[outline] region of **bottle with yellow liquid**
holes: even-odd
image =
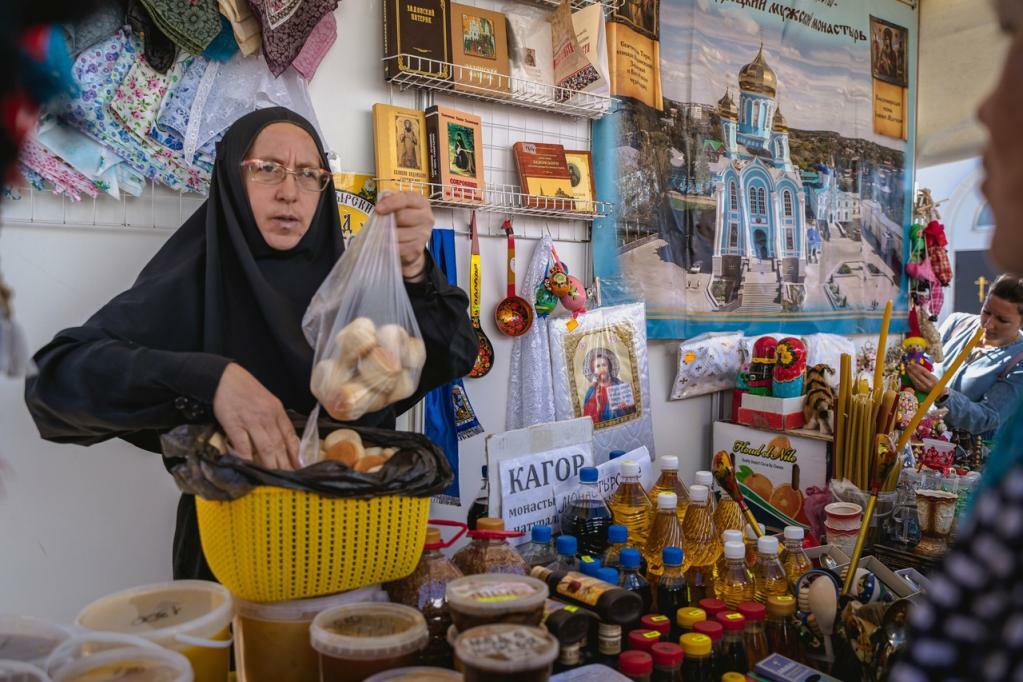
[[[722,538],[722,549],[727,542],[738,542],[743,545],[743,536],[742,532],[735,530],[726,530],[721,532]],[[715,580],[724,572],[726,559],[723,552],[717,563],[715,573]],[[721,597],[714,595],[719,599]]]
[[[656,583],[664,571],[663,558],[663,550],[668,547],[685,547],[682,526],[677,516],[677,499],[674,492],[662,492],[656,498],[657,509],[647,542],[643,551],[643,556],[647,564],[647,572],[646,576],[652,590],[656,591]]]
[[[779,545],[777,538],[770,536],[759,537],[757,546],[758,557],[756,566],[754,570],[755,600],[761,603],[765,603],[770,596],[781,596],[790,594],[788,580],[784,569],[778,557]]]
[[[710,490],[704,485],[693,485],[690,489],[690,501],[683,524],[685,564],[684,571],[692,598],[697,602],[701,599],[713,596],[716,565],[722,551],[721,539],[714,525],[712,512],[710,506]]]
[[[640,481],[640,464],[631,460],[623,460],[621,467],[622,480],[619,486],[610,497],[608,501],[613,517],[614,523],[625,527],[628,532],[627,546],[641,549],[645,546],[649,533],[653,512],[653,505]]]
[[[710,491],[709,503],[712,513],[716,513],[717,506],[719,504],[715,490],[713,475],[710,471],[700,470],[695,473],[694,480],[694,484],[706,486]]]
[[[733,540],[725,543],[724,548],[724,566],[717,578],[716,585],[717,598],[727,604],[728,608],[734,610],[740,603],[752,601],[755,595],[755,583],[753,574],[745,563],[745,547],[742,542]]]
[[[780,560],[785,570],[790,588],[794,590],[795,585],[799,578],[813,568],[812,562],[806,554],[803,548],[804,529],[799,526],[787,526],[784,530],[784,546],[780,556]]]
[[[677,499],[677,507],[676,512],[680,523],[682,523],[689,503],[689,496],[687,488],[678,475],[678,458],[674,456],[662,456],[657,459],[661,470],[659,478],[650,489],[649,496],[652,502],[656,505],[657,496],[663,492],[670,492],[675,494]]]

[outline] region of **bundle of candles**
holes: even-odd
[[[834,477],[848,479],[859,488],[870,492],[861,527],[842,592],[850,591],[879,492],[895,490],[899,476],[898,457],[908,443],[920,422],[983,336],[983,328],[979,328],[957,357],[944,371],[942,376],[924,399],[896,442],[893,437],[897,404],[897,391],[885,387],[883,371],[893,302],[887,301],[877,351],[873,386],[868,386],[864,380],[854,382],[851,371],[851,355],[841,355],[840,380],[834,432]]]

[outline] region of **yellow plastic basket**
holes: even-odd
[[[429,498],[386,496],[366,500],[338,499],[277,487],[258,487],[244,497],[226,503],[196,499],[202,548],[215,577],[236,595],[247,601],[266,602],[301,599],[335,593],[408,576],[415,568],[423,551],[429,510]]]

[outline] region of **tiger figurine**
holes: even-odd
[[[805,395],[803,411],[805,422],[804,429],[815,430],[827,435],[832,434],[832,420],[834,408],[834,393],[827,376],[835,374],[834,369],[826,364],[817,364],[806,371]]]

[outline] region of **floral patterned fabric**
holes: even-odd
[[[279,76],[295,60],[309,36],[326,13],[334,11],[338,5],[338,0],[249,0],[250,7],[260,20],[262,31],[263,52],[269,67],[274,76]]]
[[[187,129],[190,112],[200,82],[209,64],[209,60],[202,56],[194,57],[188,56],[181,63],[181,78],[170,84],[161,104],[155,123],[148,133],[149,137],[161,145],[173,151],[182,151],[184,147],[184,137]],[[197,151],[194,164],[211,171],[216,152],[215,147],[218,137],[209,141]]]
[[[80,55],[73,68],[73,75],[81,90],[79,95],[69,100],[61,114],[62,118],[75,127],[104,144],[144,176],[174,189],[205,192],[209,181],[209,171],[187,165],[181,153],[159,145],[147,135],[142,137],[121,125],[118,119],[109,112],[108,107],[118,87],[124,80],[133,65],[141,59],[140,45],[122,29],[109,39]]]
[[[93,183],[85,176],[77,171],[34,140],[27,140],[22,146],[20,154],[20,162],[28,167],[54,186],[56,194],[64,194],[74,201],[80,201],[82,193],[95,198],[99,192]]]
[[[124,126],[140,137],[146,138],[154,124],[161,104],[169,86],[180,81],[182,69],[181,62],[176,62],[165,75],[158,72],[145,61],[140,60],[133,63],[125,78],[114,92],[113,98],[109,105],[111,113],[119,119]]]
[[[221,28],[219,11],[215,0],[140,0],[158,27],[177,45],[188,52],[197,55],[203,52],[220,32]]]
[[[145,58],[149,65],[159,73],[166,73],[170,67],[174,64],[177,51],[177,47],[169,37],[160,29],[152,18],[145,6],[141,5],[141,0],[130,0],[127,13],[127,20],[133,32],[143,42]]]

